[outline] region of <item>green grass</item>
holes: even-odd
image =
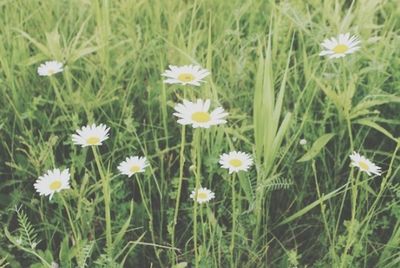
[[[52,261],[63,267],[176,267],[237,267],[400,267],[400,157],[398,151],[400,144],[400,8],[396,0],[316,1],[206,0],[183,1],[179,0],[68,0],[0,0],[0,180],[0,267],[51,267]],[[227,124],[206,129],[183,127],[176,122],[172,108],[183,99],[210,98],[213,107],[222,106],[229,112]],[[200,87],[165,85],[161,73],[170,65],[199,64],[212,73]],[[360,50],[341,59],[330,60],[319,56],[321,41],[346,31],[358,35],[362,41]],[[35,192],[33,186],[38,177],[53,168],[70,168],[72,189],[55,194],[51,201]],[[88,123],[103,123],[110,127],[110,138],[95,150],[72,145],[71,134]],[[252,153],[256,163],[249,171],[231,175],[218,164],[220,154],[236,150]],[[151,164],[145,173],[130,177],[119,175],[117,165],[129,155],[145,155]],[[356,150],[383,168],[381,177],[368,176],[351,167],[349,155]],[[65,72],[49,77],[37,76],[37,65],[48,60],[65,61]],[[205,205],[196,204],[188,197],[197,184],[215,191],[216,198]],[[304,147],[298,143],[303,137],[309,142]]]

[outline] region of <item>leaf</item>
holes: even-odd
[[[65,236],[61,244],[59,254],[60,263],[61,267],[71,267],[71,254],[69,248],[68,240],[68,236]]]
[[[325,134],[318,138],[313,144],[310,150],[301,157],[297,162],[303,162],[308,161],[314,158],[321,150],[330,140],[336,134],[332,133],[328,133],[330,134]]]
[[[397,139],[390,133],[385,129],[376,123],[369,119],[361,119],[354,122],[356,123],[367,126],[371,127],[385,135],[394,141],[397,142]]]
[[[130,224],[132,218],[133,212],[133,201],[132,199],[130,206],[130,212],[129,216],[119,232],[116,236],[114,243],[118,245],[119,242],[123,239]]]
[[[317,206],[330,199],[342,193],[342,192],[348,190],[344,188],[348,185],[346,184],[325,195],[323,195],[317,200],[311,203],[302,209],[298,211],[292,215],[288,217],[276,225],[276,226],[280,226],[288,223],[304,215]]]
[[[242,188],[246,196],[247,201],[248,199],[249,204],[252,204],[254,200],[254,194],[252,190],[251,183],[249,177],[239,173],[239,175],[238,175],[241,188]]]

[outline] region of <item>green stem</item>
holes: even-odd
[[[231,267],[235,267],[234,256],[235,237],[236,223],[237,218],[236,209],[236,200],[235,181],[235,175],[234,173],[231,177],[231,181],[232,201],[232,224],[231,237],[231,241],[229,249],[230,249],[231,261]]]
[[[58,87],[56,80],[53,80],[56,78],[50,77],[50,83],[51,83],[55,93],[56,97],[56,98],[61,109],[64,114],[68,114],[67,111],[67,109],[62,98],[59,90]]]
[[[143,204],[150,220],[152,219],[152,216],[148,207],[145,201],[146,201],[146,197],[143,190],[140,180],[136,174],[135,176],[136,180],[138,185],[140,194],[142,201]]]
[[[181,195],[182,186],[183,178],[183,171],[185,160],[184,156],[185,142],[185,131],[186,129],[184,125],[182,128],[181,134],[180,155],[179,177],[179,181],[177,193],[176,200],[174,215],[172,231],[171,237],[171,241],[172,247],[175,247],[175,227],[176,227],[179,210],[180,199]]]
[[[74,239],[75,241],[73,242],[77,243],[79,241],[78,238],[77,233],[74,226],[71,215],[70,214],[69,208],[65,200],[65,199],[61,193],[60,196],[64,205],[64,206],[66,210],[70,225],[73,233]]]
[[[320,206],[321,210],[321,214],[323,219],[325,231],[327,235],[330,246],[330,252],[332,256],[331,256],[334,261],[335,264],[337,260],[336,252],[335,254],[334,247],[335,249],[334,243],[332,239],[331,235],[329,231],[329,226],[327,218],[325,211],[325,205],[321,202]],[[315,183],[318,197],[319,200],[323,199],[322,198],[319,186],[317,172],[315,162],[315,160],[312,160],[312,167],[314,178]]]
[[[343,254],[343,256],[341,256],[341,263],[340,267],[345,267],[345,261],[347,258],[347,253],[353,243],[354,230],[356,217],[356,209],[357,195],[358,193],[357,188],[357,184],[359,179],[360,173],[357,174],[357,178],[355,179],[353,174],[353,170],[352,168],[349,178],[351,186],[351,218],[350,225],[348,228],[348,235],[345,248]],[[352,132],[351,127],[351,123],[349,118],[347,114],[346,117],[346,121],[349,138],[350,144],[350,149],[352,153],[354,149],[354,148]],[[344,203],[344,198],[342,204],[343,205]],[[347,189],[348,185],[347,187],[346,185],[346,191]]]
[[[156,242],[153,227],[153,217],[147,204],[146,205],[146,201],[147,199],[140,180],[138,176],[135,173],[135,178],[137,182],[141,198],[143,204],[145,208],[147,214],[149,218],[149,227],[151,238],[153,242],[154,245],[156,245]],[[164,267],[158,252],[156,246],[153,247],[158,260],[159,261],[161,266],[159,267]]]
[[[200,155],[201,151],[200,150],[200,130],[196,128],[194,135],[194,149],[196,153],[195,154],[195,164],[196,168],[195,175],[195,199],[198,199],[197,198],[198,190],[200,187],[200,167],[201,169]],[[197,268],[199,264],[199,260],[197,240],[197,201],[195,200],[193,210],[193,237],[194,241],[195,261],[195,267]]]
[[[111,223],[110,204],[111,203],[110,196],[110,190],[109,185],[108,176],[105,176],[102,165],[101,164],[100,158],[98,154],[97,149],[96,147],[92,146],[92,149],[98,169],[101,178],[103,191],[103,195],[105,207],[106,232],[106,241],[107,249],[110,250],[112,249],[112,234]]]

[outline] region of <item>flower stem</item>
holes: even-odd
[[[235,267],[234,258],[234,254],[235,238],[236,222],[237,218],[236,211],[236,200],[235,181],[235,175],[234,173],[231,177],[231,181],[232,201],[232,221],[231,240],[230,247],[229,247],[231,258],[231,267]]]
[[[194,147],[195,155],[194,153],[196,170],[195,173],[195,200],[193,210],[193,237],[194,241],[195,261],[195,267],[199,267],[199,262],[197,234],[197,209],[198,205],[197,198],[198,191],[200,187],[200,170],[201,166],[200,157],[201,152],[200,149],[200,134],[201,134],[199,129],[196,129],[194,135]]]
[[[180,154],[179,159],[180,157],[179,174],[179,181],[177,193],[176,200],[174,215],[172,231],[171,238],[171,242],[173,248],[175,245],[175,227],[176,227],[179,210],[180,199],[182,186],[183,176],[183,171],[185,160],[184,156],[185,142],[185,126],[182,127],[181,135]]]
[[[73,234],[74,240],[75,240],[74,243],[77,243],[79,241],[76,230],[75,229],[72,219],[71,215],[70,214],[69,208],[67,204],[63,195],[61,193],[60,196],[64,205],[64,206],[66,210],[69,221]]]
[[[92,149],[98,169],[101,178],[103,191],[105,209],[106,231],[106,241],[107,249],[110,250],[112,249],[112,235],[111,225],[110,204],[111,203],[110,196],[110,192],[108,176],[105,175],[101,163],[99,155],[96,148],[92,145]]]

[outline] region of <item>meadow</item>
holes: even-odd
[[[248,268],[269,267],[400,268],[400,3],[396,0],[293,0],[283,1],[259,0],[0,0],[0,229],[0,267],[23,268],[121,267],[216,268],[233,267]]]

